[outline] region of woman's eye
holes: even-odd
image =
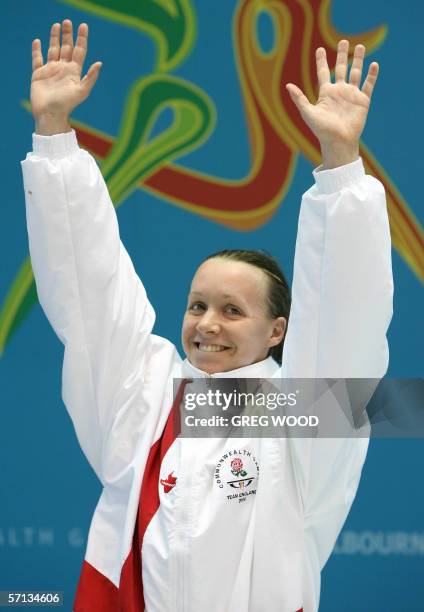
[[[190,305],[189,310],[193,311],[194,312],[199,312],[204,310],[205,309],[205,305],[203,303],[197,302]]]
[[[241,311],[237,308],[233,306],[229,305],[228,307],[227,305],[227,312],[232,315],[241,315]]]

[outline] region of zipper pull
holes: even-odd
[[[206,374],[206,387],[212,388],[212,378],[213,378],[211,374],[207,373]]]

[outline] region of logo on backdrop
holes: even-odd
[[[33,526],[10,526],[6,527],[0,526],[0,549],[7,548],[13,549],[22,548],[58,548],[66,546],[77,549],[85,546],[87,538],[86,530],[80,527],[72,527],[61,529],[56,529],[52,526],[47,527]]]
[[[391,556],[424,556],[424,532],[416,531],[373,531],[369,530],[359,531],[345,530],[340,535],[334,549],[334,554],[338,555],[359,556],[380,556],[384,557]]]
[[[359,531],[345,530],[340,535],[334,550],[334,554],[348,556],[387,557],[418,557],[421,564],[424,556],[424,531],[375,531],[367,530]],[[62,550],[66,548],[79,550],[85,547],[87,542],[87,532],[85,528],[68,526],[61,529],[50,525],[42,527],[33,525],[25,526],[0,526],[0,550],[31,549],[53,549]],[[254,489],[257,480],[253,479],[251,484],[239,488],[239,492],[247,492]],[[244,466],[248,465],[243,451],[243,455],[239,455]],[[219,460],[226,462],[225,455]],[[233,499],[248,499],[245,497],[237,498],[237,496]],[[228,496],[231,489],[226,489]],[[224,483],[224,488],[230,485]],[[242,470],[248,472],[243,466]]]

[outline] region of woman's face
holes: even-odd
[[[196,367],[210,374],[232,370],[264,360],[267,356],[269,348],[279,344],[285,334],[286,320],[282,317],[271,319],[268,314],[266,295],[268,279],[263,271],[250,264],[217,258],[205,261],[198,269],[193,279],[182,329],[182,343],[188,360]]]

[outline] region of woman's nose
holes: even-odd
[[[201,333],[211,333],[216,334],[220,331],[220,327],[219,322],[216,316],[213,312],[209,311],[204,313],[198,322],[197,326],[197,330]]]

